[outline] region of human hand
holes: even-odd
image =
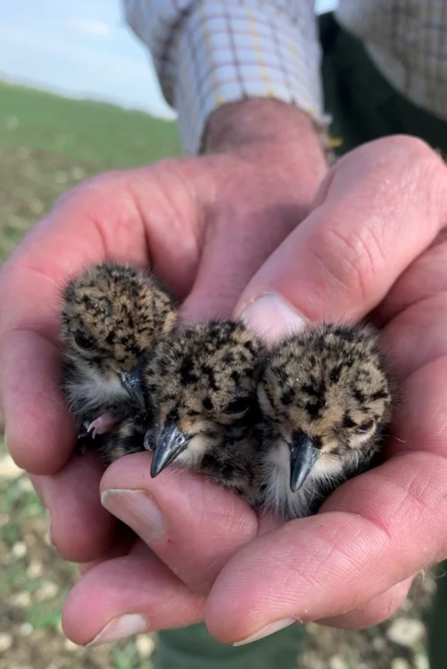
[[[214,115],[208,134],[208,155],[200,158],[169,160],[152,167],[111,174],[95,178],[61,199],[51,214],[26,237],[0,274],[0,397],[5,419],[7,444],[17,464],[32,473],[36,488],[51,516],[50,537],[59,551],[70,560],[82,562],[126,554],[131,562],[127,573],[145,572],[139,581],[153,597],[145,602],[155,612],[154,627],[171,626],[173,620],[164,618],[152,584],[156,582],[165,602],[167,598],[161,582],[182,596],[181,582],[159,563],[156,576],[146,557],[140,569],[142,546],[134,546],[132,538],[117,528],[115,519],[101,507],[98,491],[102,470],[95,458],[71,456],[76,439],[59,390],[60,358],[58,310],[62,288],[69,277],[89,264],[106,259],[150,265],[174,293],[185,299],[183,317],[203,320],[213,316],[229,316],[243,289],[257,269],[288,233],[306,216],[325,169],[324,158],[310,120],[297,110],[277,102],[260,100],[227,107]],[[184,613],[177,612],[182,621],[196,619],[198,612]]]
[[[129,525],[189,589],[182,600],[185,610],[203,613],[194,593],[208,593],[203,615],[212,634],[229,644],[262,637],[292,622],[315,620],[339,627],[367,627],[391,615],[406,594],[414,573],[447,556],[445,479],[447,475],[445,456],[447,405],[445,383],[446,363],[447,290],[445,226],[447,209],[446,170],[439,157],[420,141],[408,137],[396,137],[373,142],[345,157],[331,171],[320,190],[311,214],[268,259],[246,288],[235,310],[271,339],[299,324],[299,315],[308,321],[358,319],[370,312],[381,331],[381,340],[397,375],[400,396],[385,464],[344,484],[326,502],[318,516],[279,524],[270,518],[261,521],[240,499],[193,475],[172,470],[153,480],[145,475],[149,454],[137,454],[116,463],[106,472],[101,484],[105,506]],[[80,622],[92,584],[101,582],[101,592],[114,591],[114,576],[106,562],[89,571],[73,592],[65,611],[65,629],[78,641],[90,639],[110,621],[125,613],[140,613],[142,629],[149,627],[146,605],[134,595],[138,585],[130,577],[120,590],[120,601],[91,607],[87,618]],[[178,624],[175,601],[171,609],[172,624]],[[277,302],[272,295],[281,295],[287,302]],[[108,639],[106,633],[96,641]]]

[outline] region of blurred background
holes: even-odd
[[[113,168],[127,168],[181,153],[174,112],[163,101],[148,53],[122,22],[120,0],[75,0],[0,0],[0,264],[5,261],[24,232],[49,210],[58,196],[93,174]],[[137,669],[150,669],[155,640],[146,634],[110,647],[85,650],[64,639],[59,622],[62,603],[77,574],[76,566],[63,561],[47,543],[45,514],[26,476],[13,464],[0,440],[0,664],[0,669]],[[428,575],[417,582],[412,597],[393,620],[363,632],[340,632],[309,624],[309,647],[298,666],[304,669],[428,669],[424,619],[437,583]],[[333,0],[317,2],[317,11],[329,10],[336,4]]]

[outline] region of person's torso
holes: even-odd
[[[340,0],[336,13],[336,18],[342,26],[362,40],[371,59],[384,77],[408,99],[439,117],[447,120],[447,0]]]

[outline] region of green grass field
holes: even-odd
[[[114,168],[125,168],[152,162],[164,157],[176,155],[180,152],[180,141],[175,123],[153,118],[141,112],[126,111],[112,105],[85,100],[76,100],[59,97],[45,92],[0,83],[0,145],[4,148],[17,149],[24,146],[33,151],[42,151],[49,156],[59,157],[90,170],[99,171]]]
[[[49,210],[58,196],[87,177],[105,170],[142,165],[181,152],[178,134],[175,124],[151,118],[141,113],[124,111],[109,105],[65,99],[42,92],[0,83],[0,265],[4,262],[24,232]],[[0,669],[150,669],[153,640],[145,634],[124,643],[92,649],[78,648],[64,638],[60,628],[60,612],[64,597],[76,579],[76,567],[62,560],[46,541],[45,514],[27,478],[13,465],[0,440],[0,611]],[[417,606],[409,605],[399,618],[413,625],[413,639],[405,645],[390,640],[390,622],[363,632],[340,632],[315,625],[308,625],[309,647],[298,665],[303,669],[428,669],[424,643],[424,629],[420,621],[421,613],[429,600],[434,586],[433,580],[427,577],[416,594]]]
[[[4,261],[24,231],[48,210],[61,193],[87,177],[106,170],[132,167],[151,163],[164,157],[178,155],[181,150],[176,123],[153,118],[140,112],[126,111],[108,104],[67,99],[43,92],[0,83],[0,263]]]

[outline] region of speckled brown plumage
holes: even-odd
[[[368,468],[379,448],[391,416],[392,394],[387,367],[378,347],[375,334],[370,328],[327,325],[313,327],[283,340],[267,352],[259,339],[239,322],[219,321],[176,328],[176,310],[172,301],[151,275],[130,267],[110,264],[93,267],[66,287],[62,310],[62,338],[65,358],[63,385],[73,415],[102,434],[97,445],[105,463],[144,449],[153,450],[151,473],[155,477],[171,462],[203,473],[245,497],[252,504],[274,509],[287,519],[314,513],[325,498],[346,479]]]
[[[176,310],[172,300],[153,276],[138,268],[114,263],[104,263],[89,268],[80,276],[71,280],[64,291],[61,312],[61,327],[64,352],[64,364],[62,386],[71,411],[81,423],[89,422],[107,415],[123,417],[134,403],[138,386],[138,369],[145,355],[173,328],[176,318]]]
[[[228,321],[219,321],[186,327],[163,341],[145,366],[144,379],[146,392],[154,407],[154,429],[149,433],[148,444],[155,448],[152,473],[156,475],[172,460],[181,466],[201,471],[226,486],[242,494],[247,493],[253,483],[255,453],[257,446],[250,436],[256,417],[257,362],[262,344],[241,324]]]
[[[377,344],[375,332],[364,326],[352,327],[327,324],[309,329],[280,342],[265,358],[258,394],[264,418],[260,426],[260,439],[263,445],[263,488],[266,506],[274,508],[286,518],[308,515],[316,510],[326,496],[340,483],[367,468],[380,447],[382,437],[391,417],[392,394],[387,366]],[[293,486],[291,480],[293,465],[295,469]],[[294,493],[290,486],[299,488]]]
[[[115,461],[129,454],[145,451],[144,438],[149,426],[151,422],[148,416],[140,413],[136,413],[113,426],[109,431],[98,437],[96,445],[102,461],[105,465],[109,465]]]

